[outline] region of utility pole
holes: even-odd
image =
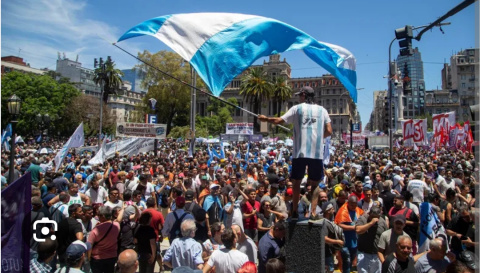
[[[94,67],[95,69],[100,68],[100,73],[98,73],[100,77],[100,88],[101,90],[99,102],[100,102],[100,121],[98,139],[98,151],[99,149],[100,151],[102,142],[101,137],[102,133],[103,117],[103,105],[104,87],[104,83],[106,75],[106,65],[112,62],[110,56],[108,56],[106,61],[104,64],[103,60],[104,59],[100,57],[98,63],[96,57],[94,60]]]

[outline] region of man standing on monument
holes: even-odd
[[[278,124],[289,123],[294,125],[294,147],[291,176],[294,184],[293,191],[293,205],[291,217],[292,220],[298,219],[298,206],[300,194],[300,184],[305,175],[306,169],[308,165],[308,180],[311,186],[312,195],[311,207],[316,209],[320,190],[318,187],[320,181],[323,177],[323,170],[324,148],[323,139],[332,134],[331,120],[326,109],[314,103],[314,91],[311,87],[305,86],[300,89],[295,95],[299,95],[301,103],[292,107],[281,117],[267,117],[263,115],[258,116],[258,120]],[[315,221],[320,219],[320,215],[317,215],[313,208],[310,216],[310,220]]]

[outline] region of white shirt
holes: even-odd
[[[413,202],[423,203],[424,199],[424,193],[425,191],[430,192],[430,190],[428,186],[425,181],[415,179],[410,181],[409,180],[407,187],[407,191],[411,192],[413,196]]]
[[[248,256],[245,254],[237,250],[220,249],[214,251],[207,262],[211,267],[215,266],[216,272],[229,273],[236,273],[248,260]]]
[[[444,178],[443,177],[439,175],[439,176],[437,179],[436,184],[439,191],[442,195],[445,195],[447,190],[450,188],[454,190],[455,190],[455,183],[453,179],[450,180],[450,183]]]
[[[325,126],[331,122],[327,110],[321,106],[313,104],[302,103],[291,107],[281,118],[287,123],[294,124],[294,145],[293,158],[302,158],[323,159],[324,145],[323,141]]]
[[[92,204],[97,203],[104,203],[107,198],[108,193],[107,192],[104,187],[98,186],[100,187],[96,190],[91,187],[84,193],[90,198]]]
[[[123,201],[119,200],[118,199],[116,203],[112,203],[111,201],[104,202],[106,203],[104,205],[111,208],[112,209],[114,209],[116,207],[122,208],[123,206]]]

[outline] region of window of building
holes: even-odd
[[[294,88],[298,88],[298,84],[296,82],[294,85]]]
[[[461,80],[466,80],[466,75],[464,74],[461,75]]]
[[[334,124],[336,124],[336,119],[333,119],[332,122]]]
[[[304,87],[304,84],[302,82],[300,85],[300,88]]]
[[[464,88],[466,87],[466,84],[464,83],[461,84],[463,89]]]

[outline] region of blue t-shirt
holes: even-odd
[[[345,247],[350,248],[356,248],[357,246],[357,235],[355,230],[351,231],[344,231],[345,239]],[[344,223],[342,224],[353,225],[351,226],[355,225],[356,219],[357,221],[356,215],[356,211],[350,211],[349,209],[349,213],[351,220],[352,218],[352,222],[348,223]]]

